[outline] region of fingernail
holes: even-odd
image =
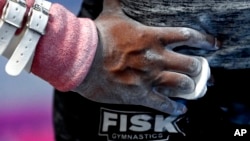
[[[202,66],[201,62],[199,58],[200,57],[194,57],[191,65],[190,66],[190,70],[191,74],[189,75],[193,76],[196,76],[200,73]]]
[[[186,106],[182,104],[178,104],[178,106],[175,111],[174,114],[176,116],[184,114],[188,111],[187,110]]]
[[[212,50],[219,50],[217,49],[221,48],[222,44],[222,42],[218,40],[219,39],[212,37],[214,36],[207,36],[207,40],[210,44],[207,48],[207,49]]]
[[[184,78],[179,81],[178,87],[178,91],[184,92],[188,93],[193,92],[194,88],[195,88],[195,84],[193,80],[187,77],[188,78]]]
[[[216,37],[214,40],[214,49],[216,50],[220,48],[221,48],[222,44],[221,41],[219,41]]]
[[[164,111],[165,111],[171,115],[176,116],[181,115],[186,113],[187,109],[185,105],[184,104],[173,102],[175,103],[169,104],[169,103],[167,104],[165,103],[161,105],[161,109]]]

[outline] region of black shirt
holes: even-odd
[[[185,102],[189,110],[185,115],[174,117],[156,110],[141,106],[110,104],[104,104],[91,101],[73,92],[67,92],[65,93],[55,90],[54,101],[54,117],[55,136],[57,141],[84,141],[88,140],[95,141],[165,141],[183,140],[181,141],[192,140],[198,140],[211,139],[216,140],[220,137],[237,137],[237,140],[249,140],[250,132],[250,104],[248,96],[249,90],[249,83],[242,80],[250,80],[250,69],[244,69],[230,70],[222,68],[211,68],[211,72],[214,80],[214,85],[208,87],[208,91],[204,97],[198,100],[187,101],[178,99],[181,102]],[[95,19],[101,11],[102,7],[102,0],[84,0],[83,7],[79,13],[79,16],[84,17],[88,17]],[[246,130],[248,133],[244,134],[239,134]]]

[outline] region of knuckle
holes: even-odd
[[[186,40],[189,40],[191,38],[192,34],[190,29],[185,27],[183,29],[182,27],[180,31],[183,36]]]

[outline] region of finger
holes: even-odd
[[[195,84],[195,89],[191,92],[188,93],[184,91],[177,91],[172,89],[172,90],[166,86],[162,85],[158,86],[155,87],[155,90],[160,93],[169,97],[177,97],[187,99],[195,99],[200,98],[204,96],[207,90],[207,82],[210,77],[210,70],[209,65],[205,58],[199,57],[202,63],[202,70],[198,76],[192,78]]]
[[[163,55],[163,58],[162,62],[164,63],[164,67],[166,70],[170,70],[176,72],[182,73],[192,77],[195,76],[196,76],[200,73],[202,64],[201,64],[200,60],[196,57],[186,55],[178,53],[171,51],[164,51],[162,57]]]
[[[221,44],[217,39],[210,35],[202,33],[190,28],[180,27],[164,27],[166,28],[159,27],[155,27],[157,28],[153,28],[154,32],[158,34],[157,37],[163,44],[166,48],[171,49],[181,46],[187,46],[204,49],[211,50],[217,50],[221,45]]]
[[[176,93],[188,93],[186,94],[193,92],[195,88],[195,83],[191,78],[186,75],[174,72],[164,71],[160,73],[153,82],[153,86],[157,88],[159,88],[163,87],[168,89],[168,92],[170,96],[173,92]]]
[[[177,116],[178,115],[184,114],[187,110],[186,106],[181,103],[178,103],[170,99],[169,98],[152,91],[152,92],[148,94],[146,98],[142,99],[139,100],[141,101],[138,101],[139,104],[144,106],[152,108],[168,114]]]
[[[104,0],[103,3],[103,11],[112,11],[112,12],[116,11],[120,11],[121,13],[120,0]]]

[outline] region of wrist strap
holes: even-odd
[[[51,6],[51,3],[47,1],[43,0],[36,0],[33,6],[29,12],[27,24],[24,30],[23,36],[22,37],[17,47],[10,58],[6,65],[6,72],[10,75],[11,75],[15,76],[20,74],[25,67],[30,71],[31,63],[28,62],[32,62],[35,50],[41,36],[45,34],[45,30],[49,19],[49,10]],[[26,67],[29,63],[30,65],[28,68]]]
[[[14,35],[17,29],[21,27],[25,14],[27,8],[26,5],[26,1],[24,0],[7,0],[7,1],[3,9],[2,16],[0,22],[0,55],[2,55],[4,51],[5,51]]]

